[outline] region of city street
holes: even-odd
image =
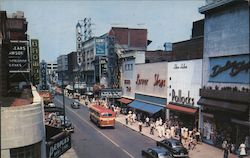
[[[73,100],[66,97],[65,96],[66,115],[71,121],[75,127],[75,131],[72,135],[72,146],[75,150],[79,158],[86,157],[92,158],[97,157],[125,158],[134,157],[136,158],[141,157],[141,149],[149,147],[155,146],[155,141],[123,126],[117,122],[115,128],[116,129],[101,129],[95,126],[89,119],[88,109],[82,105],[79,109],[72,109],[70,104]],[[62,106],[62,96],[56,96],[54,100],[56,106]]]

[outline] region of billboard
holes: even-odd
[[[96,39],[95,40],[95,44],[96,52],[96,56],[101,56],[106,54],[106,44],[104,39],[100,38]]]
[[[39,62],[39,44],[37,39],[31,39],[31,62],[32,78],[33,84],[35,85],[39,84],[40,77],[39,76],[40,71]]]
[[[28,52],[28,41],[11,41],[10,44],[10,50],[8,55],[9,65],[9,72],[12,73],[29,72],[29,62],[28,57],[29,59]]]
[[[122,92],[122,90],[120,89],[102,89],[101,92],[101,97],[106,98],[121,98]]]

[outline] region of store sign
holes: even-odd
[[[137,74],[136,84],[139,85],[148,85],[148,79],[142,79],[140,78],[140,74]]]
[[[37,39],[31,39],[31,64],[32,76],[33,84],[35,85],[39,84],[39,79],[40,81],[39,74],[39,68],[40,70],[39,63],[39,44]]]
[[[25,72],[29,72],[28,55],[28,49],[27,44],[28,46],[28,41],[11,41],[10,46],[10,50],[8,55],[9,63],[9,72],[14,73]]]
[[[174,64],[173,70],[174,69],[187,69],[187,65],[184,63],[180,63],[182,64]]]
[[[250,83],[250,67],[249,54],[247,55],[242,55],[236,56],[224,57],[210,58],[210,70],[209,81],[214,82],[220,82],[239,83]]]
[[[177,96],[175,91],[173,88],[172,93],[172,102],[184,104],[185,106],[185,104],[194,105],[194,98],[191,98],[190,95],[190,91],[188,91],[188,96],[186,97],[187,96],[182,96],[182,92],[180,89],[178,92],[178,96]]]
[[[159,74],[155,74],[155,77],[154,75],[155,79],[154,86],[165,87],[166,81],[166,80],[159,79]]]
[[[47,158],[57,158],[67,151],[67,150],[71,148],[71,139],[70,134],[63,134],[59,139],[53,140],[47,143]]]
[[[121,98],[122,94],[122,90],[120,89],[102,89],[101,92],[101,97],[110,98]]]

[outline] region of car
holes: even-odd
[[[142,153],[141,153],[144,158],[173,158],[173,157],[170,151],[165,148],[161,147],[152,147],[154,148],[149,148],[145,150],[142,150]]]
[[[177,158],[181,157],[184,158],[188,158],[188,151],[179,140],[171,138],[172,139],[165,139],[161,141],[157,141],[156,144],[158,146],[164,147],[165,148],[169,150],[172,154],[174,158],[179,157]]]
[[[71,107],[74,109],[79,109],[80,107],[80,106],[78,102],[75,101],[71,103]]]
[[[66,131],[74,133],[74,127],[71,122],[68,118],[69,117],[65,116],[65,125],[64,124],[64,116],[63,115],[59,115],[61,116],[58,116],[61,121],[61,125]]]
[[[48,103],[47,107],[56,107],[54,103]]]

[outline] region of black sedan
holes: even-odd
[[[71,105],[72,108],[75,109],[79,109],[80,107],[79,103],[77,102],[72,102]]]
[[[161,141],[157,141],[157,146],[160,146],[165,148],[169,150],[175,158],[178,157],[187,158],[188,156],[188,151],[182,144],[179,140],[175,139],[165,139]]]
[[[145,158],[173,158],[170,152],[171,151],[169,151],[166,149],[162,147],[152,147],[154,148],[149,148],[145,150],[142,150],[142,156]]]

